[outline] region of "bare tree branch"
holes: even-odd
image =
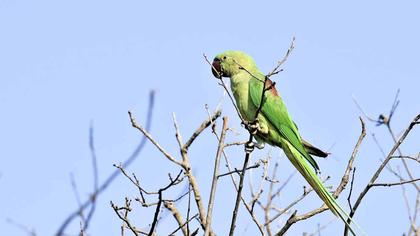
[[[241,197],[242,202],[245,207],[250,215],[256,226],[257,226],[259,231],[260,231],[261,235],[265,235],[263,229],[263,227],[259,222],[256,216],[249,205],[248,205],[243,197]],[[227,170],[228,168],[229,173],[233,173],[237,171],[239,174],[240,170],[235,169],[233,172],[227,155],[225,151],[223,149],[223,154],[226,164]],[[230,177],[234,187],[237,192],[238,187],[234,177],[232,174],[229,174]],[[220,139],[218,134],[216,133],[218,132],[213,132],[213,133],[218,141]],[[208,109],[209,108],[206,108],[209,116],[210,118],[210,113]]]
[[[90,197],[91,199],[91,206],[86,218],[84,225],[82,229],[83,232],[87,230],[89,226],[89,224],[92,218],[96,208],[96,203],[99,184],[98,170],[97,163],[97,157],[95,149],[94,140],[94,133],[93,124],[90,125],[89,134],[89,144],[91,155],[92,160],[93,178],[93,192]]]
[[[118,217],[122,220],[135,236],[137,236],[139,235],[138,231],[135,226],[133,226],[131,222],[129,220],[126,213],[123,215],[120,214],[119,210],[131,211],[130,204],[129,202],[128,205],[126,200],[126,206],[124,207],[120,207],[116,206],[112,201],[110,203],[112,208],[113,208]]]
[[[353,170],[352,178],[351,181],[349,194],[347,200],[350,210],[351,208],[352,210],[351,197],[353,190],[354,181],[355,177],[356,167],[354,167]]]
[[[420,178],[418,178],[416,179],[408,180],[399,182],[391,183],[375,183],[369,184],[371,188],[372,187],[381,186],[388,187],[400,185],[404,185],[405,184],[414,182],[419,181],[420,181]]]
[[[20,229],[26,233],[27,235],[31,236],[35,236],[37,235],[35,231],[35,230],[20,223],[10,218],[8,218],[6,219],[7,223],[8,223]]]
[[[214,201],[217,186],[219,171],[219,165],[221,156],[223,151],[226,134],[228,127],[228,119],[227,117],[223,117],[223,124],[217,151],[215,160],[213,177],[211,186],[211,190],[209,200],[207,211],[206,223],[205,232],[204,236],[208,236],[210,233],[212,217]]]
[[[307,189],[306,186],[304,186],[302,195],[298,198],[296,199],[288,205],[282,210],[278,211],[278,213],[272,218],[267,221],[266,221],[264,225],[266,226],[270,224],[274,221],[279,217],[290,210],[291,208],[304,199],[307,195],[313,191],[313,188],[311,188]],[[329,177],[323,181],[323,183],[329,179]],[[297,215],[296,217],[298,217]],[[313,211],[312,212],[313,214]]]
[[[164,201],[164,204],[165,208],[169,210],[172,214],[180,227],[171,234],[175,234],[179,229],[181,229],[184,236],[188,236],[188,234],[185,224],[186,226],[186,221],[184,224],[181,213],[179,211],[175,206],[173,202]],[[198,216],[198,215],[199,214],[195,215]]]
[[[295,37],[293,37],[292,39],[291,46],[290,44],[289,48],[283,58],[279,61],[277,65],[271,72],[267,74],[267,77],[270,77],[282,71],[279,69],[287,60],[293,50],[295,46],[294,47],[295,41]]]
[[[239,174],[243,171],[241,170],[235,169],[235,170],[227,172],[228,173],[221,174],[217,176],[218,178],[234,174],[235,173]],[[246,170],[248,170],[258,168],[260,167],[260,163],[258,161],[257,163],[251,166],[248,166]]]
[[[162,195],[164,191],[177,184],[180,179],[180,177],[182,173],[182,171],[180,171],[176,177],[175,179],[171,180],[169,184],[165,187],[162,188],[158,190],[158,204],[157,204],[154,216],[150,230],[148,235],[150,236],[154,233],[156,225],[158,221],[158,217],[160,210],[161,205],[163,201],[163,197]]]
[[[418,114],[413,120],[403,134],[398,140],[393,147],[383,162],[379,167],[372,177],[371,179],[359,196],[350,212],[350,217],[353,217],[362,200],[367,193],[375,182],[379,176],[382,171],[388,163],[391,158],[400,145],[405,139],[410,132],[417,123],[420,118],[420,114]],[[348,231],[348,228],[346,227],[343,235],[347,235]]]
[[[172,162],[180,166],[182,166],[182,163],[177,160],[170,154],[163,149],[156,140],[154,140],[152,136],[141,126],[138,124],[137,123],[130,110],[128,112],[132,126],[142,132],[143,134],[165,157]]]
[[[179,222],[177,218],[177,220],[179,224],[180,224],[178,228],[176,229],[171,233],[168,235],[175,235],[175,234],[178,230],[182,229],[182,230],[184,234],[184,235],[188,236],[190,235],[188,231],[186,229],[186,225],[192,220],[197,218],[198,216],[198,214],[195,214],[194,216],[189,219],[184,223],[180,223],[182,222],[182,220],[181,218]],[[173,216],[176,217],[178,216]],[[184,231],[185,228],[185,233]]]
[[[189,182],[194,194],[195,200],[199,213],[199,217],[201,226],[204,231],[206,228],[206,215],[204,206],[199,188],[198,182],[192,172],[188,154],[188,148],[198,136],[200,134],[216,120],[221,115],[221,111],[217,110],[216,112],[201,124],[188,140],[187,143],[180,147],[180,151],[182,158],[182,165],[181,165],[185,172],[185,174],[188,178]],[[210,233],[213,235],[213,232]]]
[[[217,111],[199,126],[183,146],[183,149],[188,150],[190,146],[193,142],[198,136],[200,134],[208,127],[217,119],[221,116],[221,110],[217,110]]]
[[[356,157],[361,144],[366,134],[365,124],[362,118],[360,118],[362,128],[361,133],[357,142],[354,148],[341,181],[339,185],[333,193],[333,197],[337,198],[345,188],[348,183],[350,173],[353,167],[353,163],[355,158]],[[316,209],[306,213],[302,215],[298,215],[296,210],[289,218],[286,223],[283,227],[276,235],[277,236],[284,235],[289,228],[295,223],[299,221],[305,220],[318,214],[330,208],[324,203],[322,206]]]
[[[55,235],[60,236],[64,235],[65,230],[74,219],[79,216],[80,212],[84,211],[87,207],[91,206],[92,202],[92,198],[87,199],[82,205],[68,216],[60,226]],[[127,167],[136,160],[140,153],[143,149],[146,143],[147,139],[144,137],[129,157],[123,162],[122,166]],[[154,103],[155,91],[152,90],[149,94],[149,100],[147,113],[146,120],[145,131],[149,131],[151,126]],[[96,196],[96,198],[103,192],[104,192],[120,173],[120,171],[116,170],[97,188],[97,192],[91,194]]]

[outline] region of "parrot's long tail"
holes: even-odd
[[[339,205],[331,194],[324,186],[322,182],[313,169],[299,151],[294,148],[287,140],[282,140],[282,147],[287,157],[306,180],[314,190],[317,194],[329,208],[333,213],[333,214],[337,216],[346,224],[353,235],[356,235],[355,228],[359,229],[359,232],[362,232],[362,235],[367,235],[351,218]],[[347,222],[347,219],[350,219],[350,223]],[[351,226],[355,225],[356,227]]]

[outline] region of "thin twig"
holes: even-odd
[[[90,198],[79,207],[66,218],[60,226],[55,235],[60,236],[64,235],[64,232],[73,220],[78,217],[80,213],[92,204],[92,199]],[[147,140],[144,136],[141,140],[138,145],[129,157],[123,162],[122,166],[127,167],[136,160],[140,153],[143,149]],[[149,94],[149,100],[147,113],[146,120],[145,131],[149,131],[151,126],[155,97],[155,91],[152,90]],[[119,176],[120,172],[118,169],[108,176],[108,177],[97,189],[97,193],[93,193],[97,199],[99,195],[106,190],[115,179]]]
[[[182,158],[182,166],[189,181],[191,187],[194,194],[195,200],[199,213],[200,224],[203,230],[205,230],[206,220],[206,215],[205,210],[198,183],[195,177],[192,172],[188,154],[188,148],[198,136],[200,134],[216,120],[221,115],[221,111],[217,110],[216,112],[211,115],[208,119],[202,122],[202,123],[183,146],[180,151]],[[211,232],[212,236],[215,233]]]
[[[263,229],[263,227],[259,222],[256,216],[249,205],[248,205],[243,197],[241,197],[242,202],[245,207],[250,215],[255,224],[258,228],[258,229],[263,236],[265,235]],[[227,155],[225,151],[223,149],[223,154],[226,164],[226,166],[229,172],[233,172]],[[230,174],[231,175],[229,175],[235,189],[237,192],[238,187],[236,182],[234,176]],[[213,132],[213,133],[218,141],[220,139],[218,134],[215,132]],[[210,113],[208,109],[207,110],[207,111],[210,117]],[[235,169],[235,171],[241,171]]]
[[[416,178],[418,179],[413,179],[405,181],[398,182],[392,183],[376,183],[370,184],[370,187],[382,186],[387,187],[395,186],[399,185],[403,185],[408,183],[417,182],[415,181],[420,181],[420,178]]]
[[[224,142],[226,135],[226,134],[228,127],[228,119],[227,117],[223,117],[223,124],[217,151],[215,160],[213,177],[212,182],[210,195],[208,204],[206,222],[205,232],[204,235],[207,236],[210,234],[211,225],[213,209],[215,195],[217,186],[219,171],[219,165],[224,146]]]
[[[413,180],[414,179],[413,174],[412,174],[410,169],[409,168],[405,158],[402,158],[400,159],[403,164],[405,170],[411,180]],[[391,120],[390,118],[386,124],[388,130],[395,144],[397,141],[396,137],[394,134],[390,125],[390,120]],[[416,182],[411,182],[414,186],[419,193],[420,191],[420,186],[418,186]],[[402,152],[399,146],[397,149],[397,150],[400,156],[403,156]],[[394,114],[393,113],[392,109],[390,114]]]
[[[241,195],[243,187],[244,177],[245,177],[245,173],[248,163],[250,156],[250,152],[246,152],[245,159],[243,164],[242,171],[240,174],[240,178],[238,187],[237,192],[236,200],[235,201],[235,206],[233,212],[231,224],[230,229],[229,236],[233,236],[236,225],[236,221],[239,205],[239,204],[241,200]],[[252,142],[253,136],[254,135],[250,134],[249,142]]]
[[[123,217],[119,212],[119,210],[122,209],[126,210],[131,211],[131,208],[127,207],[121,208],[117,206],[111,201],[110,203],[112,208],[113,208],[118,217],[123,221],[135,236],[137,236],[139,235],[138,231],[135,226],[133,226],[126,216],[126,213]]]
[[[381,114],[379,115],[378,119],[373,119],[368,116],[363,110],[354,97],[353,98],[353,99],[355,103],[358,107],[361,112],[371,121],[375,123],[376,123],[377,126],[384,125],[388,128],[387,129],[391,136],[395,144],[397,141],[397,139],[391,127],[391,121],[394,114],[399,104],[399,102],[398,98],[400,90],[398,89],[394,98],[393,104],[392,105],[388,116]],[[415,179],[414,178],[412,173],[411,172],[405,159],[400,159],[403,164],[405,170],[411,180]],[[411,182],[418,192],[420,192],[420,186],[415,182]],[[397,150],[400,156],[403,156],[402,152],[398,146]]]
[[[96,205],[97,195],[99,184],[99,177],[97,163],[97,157],[95,149],[94,140],[94,131],[93,124],[90,125],[89,134],[89,144],[91,155],[92,162],[93,176],[93,192],[90,197],[91,197],[91,207],[87,215],[86,219],[84,223],[84,226],[82,230],[85,231],[88,229],[89,225],[90,222],[96,209]]]
[[[175,230],[173,234],[180,229],[181,229],[182,232],[184,236],[188,236],[188,234],[185,225],[186,222],[184,223],[180,212],[179,211],[175,206],[173,202],[170,202],[164,201],[164,207],[169,210],[172,214],[177,223],[178,223],[179,227]]]
[[[171,233],[168,235],[175,235],[175,234],[179,229],[183,229],[185,226],[186,225],[192,220],[197,218],[198,217],[198,213],[196,214],[185,222],[185,223],[181,225]],[[188,231],[186,235],[189,236],[190,234],[189,235]]]
[[[225,149],[226,147],[235,146],[241,146],[247,143],[247,141],[238,141],[236,142],[226,143],[225,145]]]
[[[286,187],[292,178],[293,178],[297,171],[296,170],[292,173],[291,173],[285,181],[283,184],[282,182],[282,184],[273,195],[272,198],[273,198],[279,195],[282,190]],[[275,164],[278,165],[278,163]]]
[[[381,158],[380,160],[382,164],[383,161],[386,157],[387,156],[385,152],[377,139],[375,134],[372,134],[372,137],[376,145],[380,151],[383,157],[383,159]],[[394,175],[401,181],[405,181],[401,174],[394,170],[390,162],[385,168]],[[393,156],[392,158],[394,158]]]
[[[128,199],[126,196],[125,200],[126,204],[125,202],[126,209],[124,209],[124,218],[127,219],[128,217],[128,213],[129,213],[131,209],[130,207],[131,203],[131,199]],[[124,236],[126,224],[124,220],[121,226],[121,236]]]
[[[217,176],[218,178],[234,174],[235,173],[239,174],[242,173],[242,170],[235,169],[235,170],[227,172],[228,173],[221,174]],[[251,166],[248,166],[246,170],[248,170],[258,168],[260,167],[260,163],[257,163]]]
[[[359,196],[350,212],[350,217],[353,217],[362,200],[367,193],[371,188],[372,186],[370,185],[374,184],[377,179],[382,171],[388,163],[391,158],[400,145],[405,139],[410,132],[416,124],[420,118],[420,114],[418,114],[413,120],[403,134],[395,144],[383,162],[379,167],[372,177],[371,179]],[[348,231],[348,229],[346,226],[345,230],[344,235],[347,235]]]
[[[309,194],[314,190],[313,188],[309,188],[309,189],[304,186],[304,190],[301,196],[292,202],[282,210],[278,211],[278,213],[272,218],[267,221],[266,221],[264,225],[266,226],[270,224],[279,217],[290,210],[290,209],[305,198]],[[326,179],[322,181],[323,183],[327,181],[329,178],[328,176]],[[297,215],[296,217],[298,217]]]
[[[416,232],[416,229],[415,222],[412,217],[411,214],[411,210],[408,198],[405,187],[404,185],[401,185],[402,191],[402,193],[404,201],[407,211],[408,219],[410,223],[410,231]],[[399,172],[400,172],[399,168],[398,171]],[[417,236],[417,234],[415,235]]]
[[[351,197],[353,190],[354,180],[356,169],[356,167],[354,167],[351,181],[349,194],[347,199],[350,210],[351,208],[352,210]]]
[[[73,173],[71,173],[70,176],[71,185],[73,190],[74,196],[75,194],[76,201],[78,205],[79,209],[82,209],[82,204],[80,197],[80,196],[76,183],[75,178]],[[83,210],[81,210],[79,213],[80,219],[81,217],[81,222],[83,226],[82,228],[82,230],[84,226],[86,221]]]
[[[235,101],[228,89],[224,81],[223,80],[222,76],[216,69],[208,59],[206,55],[204,53],[203,56],[205,60],[212,68],[218,75],[217,78],[218,78],[220,82],[219,85],[221,85],[224,89],[228,95],[231,101],[234,105],[234,106],[239,118],[242,120],[240,121],[245,121],[242,116],[237,106],[236,105]]]
[[[31,236],[35,236],[37,235],[35,231],[35,230],[20,223],[10,218],[8,218],[6,219],[7,223],[8,223],[20,229],[26,233],[27,235]]]
[[[286,62],[286,61],[293,50],[295,46],[295,37],[293,37],[292,40],[291,44],[284,57],[279,61],[277,65],[271,72],[267,74],[267,77],[270,77],[274,75],[279,73],[282,70],[279,70],[280,66]]]
[[[191,186],[189,183],[188,187],[189,191],[188,192],[188,203],[186,219],[187,219],[186,226],[187,236],[190,235],[190,230],[189,225],[190,219],[189,219],[191,208]],[[198,215],[197,213],[196,215]]]
[[[264,216],[266,223],[270,218],[270,210],[272,206],[273,199],[273,194],[274,182],[270,182],[269,187],[269,191],[267,195],[267,203],[265,207],[263,208],[264,210]],[[276,163],[272,174],[272,179],[275,179],[276,177],[278,165],[278,163]],[[268,235],[270,236],[272,235],[272,231],[270,225],[271,224],[266,224],[266,230]]]
[[[208,119],[201,124],[191,136],[184,145],[183,148],[187,150],[193,142],[198,136],[200,134],[213,122],[221,116],[221,110],[216,110],[213,115],[208,118],[210,119]]]
[[[353,167],[353,163],[357,154],[361,144],[366,134],[365,124],[362,118],[360,118],[361,125],[362,129],[361,128],[361,133],[356,144],[354,148],[351,156],[349,160],[345,171],[339,185],[335,190],[333,194],[332,194],[334,198],[337,198],[345,188],[348,183],[350,173]],[[284,235],[289,228],[295,223],[299,221],[305,220],[318,214],[328,209],[329,209],[325,203],[320,207],[318,208],[306,213],[301,215],[297,215],[297,210],[292,214],[286,222],[286,223],[278,233],[276,233],[276,236]]]
[[[290,227],[295,223],[294,220],[297,214],[297,210],[295,210],[288,219],[285,224],[282,228],[277,234],[276,232],[276,236],[280,236],[285,234]]]
[[[321,235],[321,231],[325,229],[326,228],[338,218],[335,217],[333,218],[325,224],[320,226],[318,223],[318,227],[316,231],[312,233],[304,235],[307,236],[313,236],[317,235],[319,236]]]
[[[175,134],[179,147],[182,148],[183,146],[182,136],[181,135],[179,131],[179,126],[177,122],[175,113],[174,112],[172,113],[173,117],[173,121],[175,130]]]
[[[177,160],[170,154],[160,146],[160,144],[147,132],[145,128],[138,124],[135,119],[130,110],[128,112],[132,126],[137,129],[155,146],[167,159],[176,164],[180,166],[182,166],[182,163]]]
[[[158,217],[160,210],[161,205],[163,201],[162,197],[162,193],[166,190],[178,183],[179,180],[182,173],[182,169],[178,174],[175,179],[171,180],[169,184],[166,187],[159,189],[158,194],[158,202],[157,206],[155,210],[154,216],[150,230],[148,235],[150,236],[153,235],[156,225],[158,221]]]

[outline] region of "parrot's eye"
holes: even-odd
[[[224,55],[223,60],[226,60],[228,58],[225,56]]]

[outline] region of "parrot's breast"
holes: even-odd
[[[249,79],[243,78],[238,76],[234,76],[232,77],[231,78],[231,89],[235,99],[237,107],[238,107],[239,111],[244,119],[248,121],[253,121],[255,118],[256,111],[257,109],[254,105],[251,99],[249,92]]]

